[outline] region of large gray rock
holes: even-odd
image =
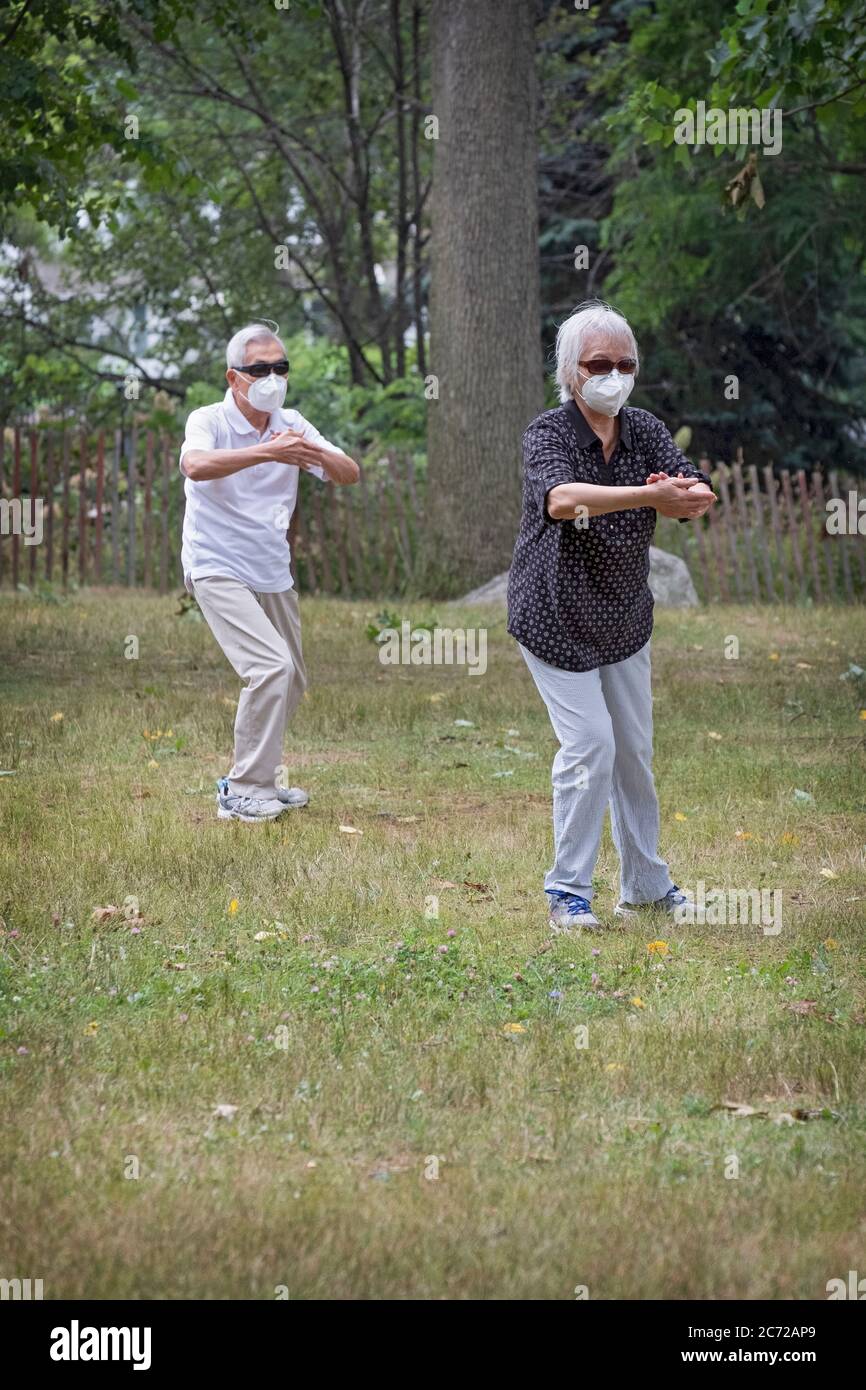
[[[657,606],[682,608],[697,605],[699,601],[688,567],[683,559],[652,545],[650,551],[650,570],[649,583]]]
[[[650,546],[650,571],[649,582],[656,604],[661,607],[686,607],[698,605],[699,600],[686,563],[681,558],[654,546]],[[465,605],[490,604],[504,604],[506,599],[508,572],[504,572],[466,595],[459,601]]]

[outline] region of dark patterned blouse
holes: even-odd
[[[656,523],[656,510],[647,506],[582,519],[552,519],[546,510],[547,493],[558,485],[576,482],[613,486],[642,486],[650,473],[662,471],[710,481],[708,476],[688,462],[663,422],[645,410],[625,406],[620,413],[620,438],[609,462],[605,463],[602,445],[574,401],[537,416],[524,433],[523,511],[508,583],[508,632],[540,660],[565,670],[585,671],[627,659],[641,649],[650,638],[653,624],[653,598],[649,585],[649,550]]]

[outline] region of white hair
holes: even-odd
[[[284,345],[276,333],[262,323],[252,323],[247,325],[234,334],[226,346],[226,368],[242,369],[245,362],[246,348],[250,342],[276,342],[285,350]]]
[[[601,301],[590,301],[580,306],[558,328],[556,343],[556,379],[559,389],[561,402],[566,403],[573,398],[578,379],[579,362],[582,358],[586,341],[590,334],[597,332],[608,334],[628,344],[629,353],[639,362],[637,344],[633,331],[625,318],[610,306]]]

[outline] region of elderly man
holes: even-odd
[[[182,560],[186,587],[195,597],[227,660],[246,684],[240,695],[234,729],[234,763],[227,777],[218,780],[217,805],[219,818],[254,822],[273,820],[289,807],[308,804],[306,791],[282,785],[282,745],[285,728],[306,687],[297,596],[293,586],[286,532],[295,506],[300,470],[339,484],[356,483],[359,466],[293,409],[283,409],[289,366],[284,346],[274,331],[256,322],[235,333],[226,350],[228,388],[222,401],[193,411],[187,421],[179,465],[185,477],[186,508],[183,529]]]
[[[610,804],[612,832],[621,863],[621,898],[614,915],[633,918],[647,905],[693,920],[694,902],[675,885],[658,851],[659,813],[652,773],[652,711],[650,653],[654,600],[648,584],[649,554],[657,513],[685,520],[702,516],[715,501],[708,476],[688,463],[662,422],[647,411],[625,406],[638,370],[638,348],[629,323],[608,306],[594,301],[580,308],[559,328],[555,359],[561,406],[537,416],[525,432],[523,512],[509,579],[508,630],[516,638],[548,713],[560,747],[553,764],[554,863],[545,879],[550,925],[555,933],[602,926],[592,909],[593,877],[606,809]]]

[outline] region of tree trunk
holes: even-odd
[[[482,583],[509,566],[518,522],[521,492],[521,436],[527,424],[543,408],[536,176],[534,6],[530,0],[437,0],[432,9],[433,112],[440,124],[435,148],[431,248],[430,365],[439,397],[428,402],[429,485],[423,582],[428,591],[451,595]]]

